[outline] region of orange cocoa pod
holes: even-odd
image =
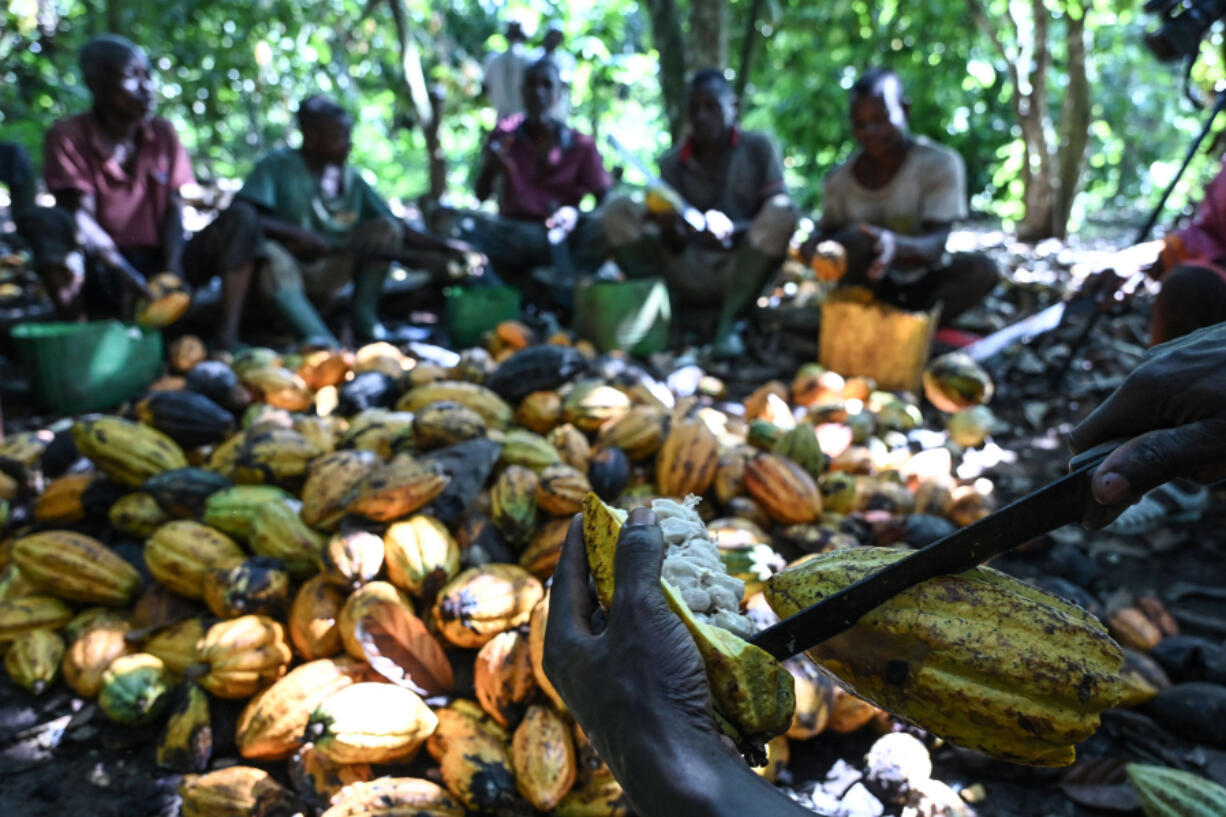
[[[774,454],[760,453],[747,462],[745,468],[745,483],[747,491],[765,510],[772,519],[787,525],[813,522],[819,518],[822,510],[821,495],[813,478],[798,465],[786,458]]]
[[[671,428],[658,453],[656,465],[656,480],[659,493],[663,496],[684,498],[687,494],[703,495],[715,479],[719,456],[718,438],[702,421],[695,418],[687,418],[681,420]]]

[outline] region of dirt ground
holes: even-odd
[[[0,673],[0,815],[23,816],[159,817],[178,814],[177,776],[157,770],[153,756],[158,729],[129,729],[110,724],[90,701],[78,700],[61,683],[39,698],[14,687]],[[1001,505],[1063,474],[1068,459],[1063,436],[1119,382],[1143,354],[1148,303],[1142,296],[1126,314],[1103,323],[1060,389],[1054,391],[1045,376],[1051,363],[1065,358],[1081,327],[1081,318],[991,362],[998,390],[991,406],[1009,427],[975,458],[983,476],[993,481]],[[1066,527],[992,564],[1031,581],[1057,576],[1084,589],[1102,606],[1116,593],[1152,593],[1169,602],[1185,584],[1226,587],[1226,491],[1218,490],[1209,512],[1197,524],[1164,529],[1141,539]],[[981,817],[1096,817],[1127,812],[1093,809],[1072,800],[1060,786],[1065,770],[1036,770],[987,760],[948,746],[933,746],[934,777],[962,791]],[[970,238],[995,253],[1011,276],[1000,298],[969,320],[980,332],[996,328],[1058,298],[1067,287],[1073,265],[1096,251],[1100,246],[1020,248],[982,230]],[[1226,753],[1171,736],[1141,715],[1109,712],[1100,731],[1080,748],[1080,757],[1148,761],[1187,768],[1226,784]],[[806,742],[793,742],[789,783],[797,790],[819,786],[840,760],[855,768],[878,734],[869,729],[850,735],[825,734]],[[1226,631],[1220,600],[1183,598],[1174,607],[1184,633],[1203,635],[1220,642]],[[224,745],[225,729],[218,731],[215,766],[237,756],[233,746]],[[236,718],[240,706],[232,704],[220,717]],[[938,428],[941,419],[934,414],[925,418]],[[267,767],[280,776],[284,762]]]

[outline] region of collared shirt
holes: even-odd
[[[354,227],[369,220],[391,214],[386,202],[368,185],[355,168],[347,164],[318,176],[308,167],[299,150],[284,147],[265,156],[249,174],[237,196],[256,205],[273,217],[319,234],[337,243],[342,243]]]
[[[612,185],[612,179],[592,138],[555,122],[556,139],[545,155],[538,157],[537,149],[523,129],[526,118],[521,114],[499,122],[489,140],[503,141],[515,172],[502,174],[498,211],[505,217],[525,220],[544,221],[562,206],[578,206],[586,194],[603,195]]]
[[[769,137],[762,133],[732,129],[729,135],[729,144],[720,167],[713,169],[699,162],[695,155],[692,137],[688,137],[682,145],[665,153],[659,161],[661,178],[678,191],[687,202],[702,211],[719,210],[735,222],[752,220],[768,197],[784,191],[782,167],[778,152]]]
[[[44,140],[44,177],[49,191],[73,190],[94,196],[96,204],[96,220],[121,249],[160,246],[161,226],[168,208],[169,197],[182,187],[195,181],[190,160],[172,125],[164,119],[155,116],[144,122],[138,135],[136,157],[130,173],[114,158],[114,150],[93,113],[88,112],[63,119],[52,126]]]

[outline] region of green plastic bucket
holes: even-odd
[[[43,407],[55,413],[70,415],[117,406],[143,392],[163,371],[161,332],[144,330],[112,320],[83,323],[50,322],[21,324],[12,328],[11,334],[31,383],[33,393]]]
[[[647,278],[620,282],[589,281],[578,284],[575,293],[575,331],[579,336],[593,342],[602,352],[621,350],[636,356],[643,356],[664,350],[669,342],[671,307],[668,290],[663,278]]]
[[[453,344],[460,347],[476,346],[484,333],[493,329],[501,322],[521,318],[521,296],[517,289],[507,286],[470,288],[450,287],[444,291],[445,305],[445,314]]]

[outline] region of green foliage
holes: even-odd
[[[75,66],[76,51],[91,34],[116,28],[147,47],[157,69],[161,113],[177,125],[203,179],[239,179],[265,151],[295,139],[293,112],[302,97],[320,91],[335,94],[356,114],[354,160],[385,195],[410,199],[428,188],[424,140],[402,79],[401,57],[389,0],[177,0],[14,0],[6,5],[0,36],[0,136],[21,142],[37,160],[45,127],[62,116],[86,109],[90,101]],[[1008,68],[972,22],[964,0],[937,0],[923,5],[895,0],[845,0],[835,3],[765,0],[756,24],[757,52],[743,109],[745,126],[772,132],[784,151],[789,184],[804,207],[820,208],[821,177],[851,152],[846,90],[863,66],[886,65],[900,72],[911,98],[913,129],[958,149],[965,156],[974,208],[1013,220],[1020,215],[1021,142],[1011,106]],[[573,93],[574,125],[599,136],[614,133],[649,165],[669,145],[658,89],[658,62],[643,5],[635,0],[513,0],[498,4],[485,0],[395,0],[404,4],[428,79],[447,95],[440,140],[448,159],[450,191],[464,201],[485,130],[494,124],[480,92],[482,59],[504,45],[500,32],[508,16],[523,19],[529,32],[558,21],[567,35],[565,46],[579,59]],[[1142,44],[1142,31],[1156,24],[1131,3],[1096,1],[1087,13],[1094,122],[1083,188],[1073,222],[1132,217],[1148,208],[1174,172],[1203,115],[1182,98],[1179,67],[1160,64]],[[1213,156],[1199,156],[1171,202],[1175,208],[1194,198],[1218,166]],[[1209,43],[1195,77],[1202,94],[1226,76],[1218,43]],[[1059,18],[1053,23],[1052,112],[1058,118],[1065,57]],[[731,0],[731,55],[738,58],[751,0]],[[998,14],[1006,0],[984,0]],[[1063,0],[1049,0],[1049,9],[1064,9]]]

